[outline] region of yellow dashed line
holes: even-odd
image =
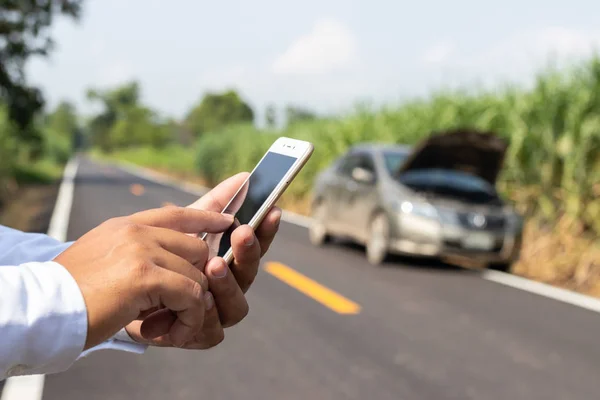
[[[357,314],[361,311],[361,306],[339,294],[283,264],[275,262],[268,262],[265,267],[265,271],[292,287],[328,308],[340,314]]]
[[[144,194],[145,190],[144,186],[140,184],[132,184],[130,187],[130,191],[133,195],[138,196],[140,196]]]

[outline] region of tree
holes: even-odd
[[[80,131],[75,107],[68,102],[63,101],[56,107],[54,111],[42,118],[43,126],[40,130],[44,131],[43,140],[44,153],[51,158],[61,162],[66,162],[75,146],[80,144],[82,138],[78,137]]]
[[[274,106],[273,105],[269,105],[266,109],[265,116],[265,120],[267,127],[273,129],[276,125],[276,110]]]
[[[91,138],[92,144],[98,146],[105,151],[110,151],[116,145],[112,141],[111,132],[118,120],[126,117],[128,109],[138,106],[139,96],[139,85],[137,81],[133,81],[116,88],[102,91],[93,88],[87,90],[86,96],[88,100],[101,103],[105,109],[102,112],[91,119],[88,126],[89,133]]]
[[[289,125],[296,124],[294,123],[317,119],[317,115],[313,112],[305,108],[300,107],[291,105],[288,105],[285,111],[287,123]]]
[[[83,0],[1,0],[0,5],[0,100],[7,105],[9,118],[15,122],[23,139],[33,141],[40,140],[38,133],[30,126],[36,113],[44,106],[44,99],[39,89],[27,85],[24,74],[25,63],[33,56],[47,56],[53,47],[53,42],[48,32],[56,14],[62,14],[76,19],[80,16]]]
[[[77,116],[75,107],[70,102],[62,101],[52,113],[47,116],[46,120],[48,128],[60,135],[63,135],[70,138],[78,131],[78,125]]]
[[[246,122],[251,122],[255,119],[253,111],[249,105],[243,101],[237,92],[233,90],[229,90],[222,93],[208,93],[202,98],[201,102],[190,111],[185,119],[184,126],[196,137],[206,132],[215,132],[227,125]]]
[[[110,151],[115,148],[119,148],[140,145],[147,145],[159,147],[172,140],[175,132],[170,121],[162,121],[155,112],[140,102],[140,87],[138,81],[133,81],[109,90],[101,91],[94,89],[88,89],[87,96],[89,100],[101,102],[105,109],[91,120],[88,127],[93,144],[98,146],[105,151]]]

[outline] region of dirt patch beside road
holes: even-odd
[[[0,224],[23,231],[45,233],[47,232],[56,199],[60,182],[46,184],[29,184],[21,186],[12,196],[3,203],[0,209]]]

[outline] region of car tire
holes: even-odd
[[[325,223],[326,207],[321,201],[313,206],[312,215],[311,214],[312,219],[311,223],[309,227],[309,239],[311,243],[316,246],[322,246],[327,243],[331,241],[331,237],[327,230]]]
[[[510,273],[511,271],[512,264],[510,263],[495,263],[491,265],[490,265],[489,269],[506,273]]]
[[[368,262],[372,265],[381,265],[386,260],[389,251],[390,235],[390,224],[385,214],[379,213],[373,218],[369,226],[369,231],[366,246],[366,254]]]

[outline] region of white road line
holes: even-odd
[[[481,275],[483,279],[539,295],[576,306],[592,311],[600,313],[600,299],[578,293],[514,275],[492,270],[484,270]]]
[[[282,220],[288,223],[296,225],[301,227],[308,228],[310,227],[312,220],[311,218],[303,215],[297,214],[283,209],[282,214]]]
[[[66,165],[48,230],[48,235],[60,241],[65,241],[67,236],[67,232],[73,197],[74,185],[74,179],[76,175],[79,162],[74,158]],[[12,377],[7,379],[1,395],[0,400],[41,400],[43,395],[44,381],[44,375],[30,375],[26,376]]]
[[[600,313],[600,299],[559,288],[514,275],[493,270],[485,270],[480,274],[483,279],[559,301]],[[209,189],[199,186],[190,188],[189,184],[182,184],[173,179],[159,173],[156,173],[145,168],[128,165],[124,166],[120,163],[120,168],[140,177],[163,184],[188,193],[199,195],[206,193]],[[310,227],[311,218],[284,210],[282,216],[282,220],[291,224],[306,228]]]
[[[48,235],[60,241],[66,241],[74,190],[74,183],[79,163],[77,159],[73,157],[66,166],[63,175],[63,177],[49,226]]]

